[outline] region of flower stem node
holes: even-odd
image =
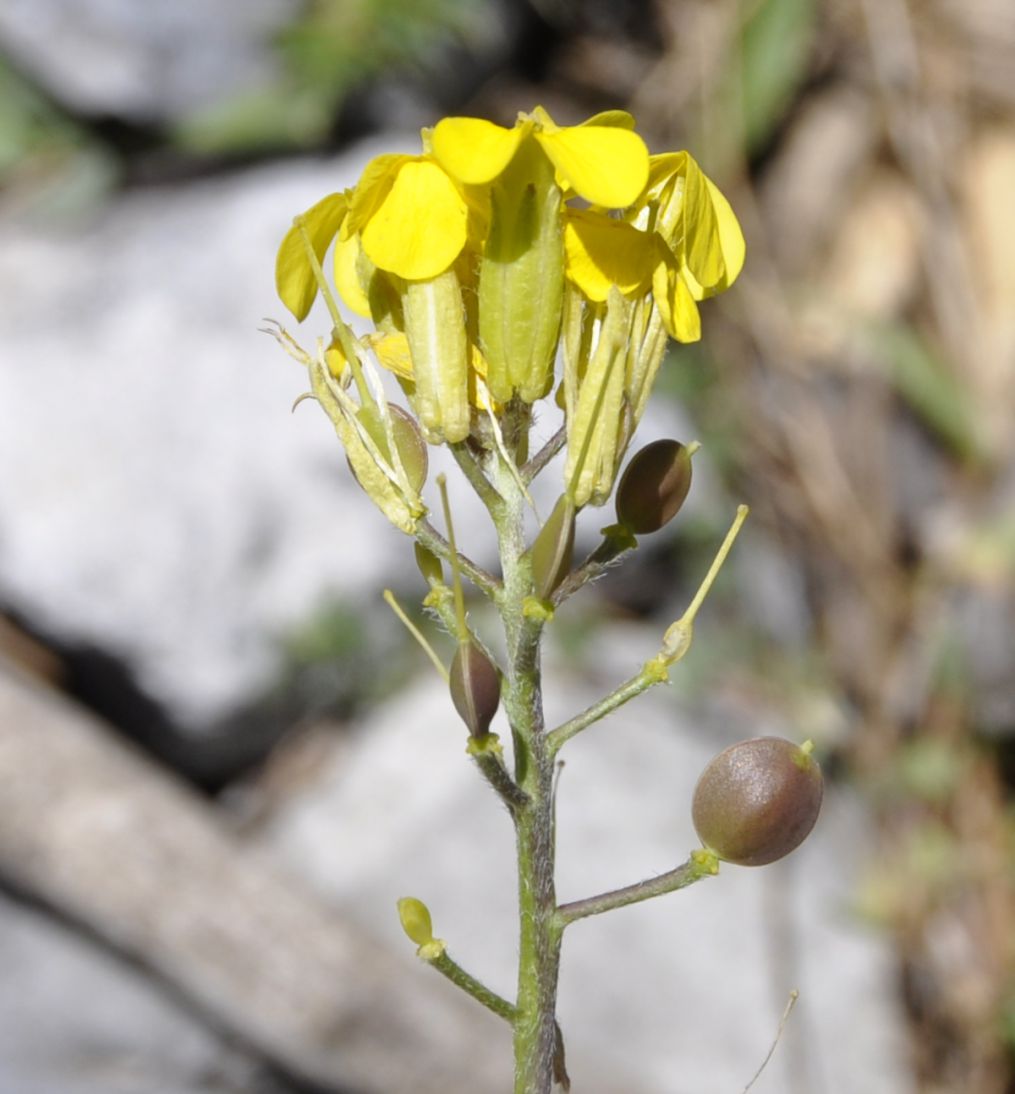
[[[701,877],[718,875],[720,867],[720,858],[714,851],[708,848],[700,848],[691,852],[690,859]]]
[[[637,537],[627,525],[619,523],[606,526],[600,530],[604,540],[597,553],[605,563],[627,551],[636,549],[638,545]]]
[[[497,734],[490,731],[480,737],[470,735],[466,748],[466,753],[471,756],[476,757],[491,755],[499,757],[503,755],[503,747]]]
[[[536,622],[545,623],[551,622],[554,617],[554,609],[552,604],[549,600],[533,596],[526,596],[522,602],[522,613],[525,618]]]

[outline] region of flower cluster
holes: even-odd
[[[423,509],[419,496],[419,450],[406,430],[411,419],[386,403],[371,368],[373,359],[397,377],[426,442],[522,452],[532,404],[555,392],[566,421],[565,495],[574,508],[603,504],[610,496],[621,460],[643,412],[669,336],[686,343],[700,338],[698,302],[730,286],[744,262],[744,238],[728,203],[687,152],[650,155],[629,114],[618,110],[599,114],[576,126],[558,126],[540,106],[508,128],[475,118],[446,118],[424,133],[420,155],[384,154],[370,161],[354,189],[331,194],[299,216],[281,244],[276,268],[279,297],[299,321],[305,318],[320,290],[328,295],[335,327],[330,344],[309,362],[313,392],[335,422],[360,481],[393,522],[408,532]],[[332,244],[334,288],[350,310],[372,320],[374,333],[358,339],[342,321],[320,267]]]

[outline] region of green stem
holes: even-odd
[[[482,592],[491,600],[498,600],[501,590],[501,584],[498,579],[463,554],[458,553],[458,562],[462,573]],[[452,552],[449,542],[425,519],[417,521],[415,536],[418,542],[444,561],[450,564]]]
[[[475,754],[473,758],[479,770],[504,802],[512,816],[528,805],[530,800],[526,792],[514,782],[501,757],[489,752]]]
[[[706,877],[713,876],[718,873],[718,861],[714,853],[707,851],[697,851],[679,867],[641,882],[591,897],[561,905],[557,912],[562,928],[579,919],[598,914],[684,888]]]
[[[504,592],[500,605],[508,652],[508,671],[503,699],[514,741],[516,781],[528,797],[527,805],[515,812],[520,918],[517,1014],[514,1022],[515,1094],[550,1094],[555,1072],[561,1074],[563,1053],[555,1017],[562,926],[557,916],[554,877],[553,777],[554,765],[544,730],[539,653],[542,622],[525,616],[521,605],[532,592],[532,574],[523,534],[525,493],[516,476],[497,462],[495,487],[505,502],[503,512],[494,514],[504,575]]]
[[[522,480],[525,484],[530,484],[545,467],[562,449],[566,441],[566,426],[562,424],[556,432],[530,460],[521,468],[520,473]]]
[[[645,664],[639,672],[617,687],[614,691],[547,734],[547,747],[554,757],[566,741],[639,695],[654,685],[665,681],[667,677],[665,669],[661,668],[656,658]]]
[[[428,962],[435,969],[457,986],[465,991],[493,1013],[511,1023],[515,1022],[517,1015],[517,1008],[507,1000],[492,991],[468,973],[444,952]]]

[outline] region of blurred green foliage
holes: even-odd
[[[886,363],[889,376],[898,393],[928,430],[955,455],[964,460],[975,461],[979,455],[974,412],[969,391],[930,344],[913,328],[901,323],[883,325],[872,332],[874,348]]]
[[[743,15],[730,50],[730,63],[723,65],[715,89],[708,132],[701,133],[695,146],[709,149],[708,164],[712,172],[722,177],[745,155],[754,156],[764,149],[773,137],[809,73],[818,21],[819,0],[759,0],[743,6]]]
[[[234,98],[186,120],[176,131],[176,139],[184,148],[201,153],[230,153],[252,151],[261,148],[310,147],[325,140],[348,93],[382,74],[430,72],[444,46],[474,36],[488,5],[474,0],[312,0],[302,15],[280,33],[275,43],[280,65],[278,84]]]
[[[0,190],[30,194],[34,205],[43,205],[49,213],[69,212],[86,205],[102,195],[115,180],[116,170],[113,158],[80,127],[76,125],[0,58]]]

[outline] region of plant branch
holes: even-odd
[[[487,477],[467,442],[461,442],[448,446],[452,454],[463,474],[492,516],[497,520],[497,514],[503,512],[505,503],[502,496]]]
[[[507,1000],[489,989],[450,958],[446,951],[431,959],[425,958],[432,967],[492,1012],[510,1023],[514,1023],[517,1016],[517,1008]]]
[[[552,459],[560,452],[566,441],[566,425],[562,425],[534,456],[524,464],[520,470],[521,479],[527,485],[531,483]]]
[[[655,657],[646,663],[639,672],[617,687],[614,691],[550,732],[547,736],[547,745],[551,755],[555,755],[566,741],[656,684],[667,681],[668,675],[664,668]]]
[[[553,594],[552,603],[556,606],[562,603],[585,585],[599,578],[608,568],[637,546],[637,540],[632,534],[621,529],[619,524],[605,530],[604,538],[597,548],[577,567],[571,572]]]
[[[563,927],[579,919],[598,914],[655,897],[684,888],[706,877],[718,874],[718,859],[714,853],[706,850],[700,850],[692,853],[687,861],[675,869],[640,882],[591,897],[561,905],[558,909],[558,917]]]
[[[463,574],[492,601],[497,601],[501,591],[501,582],[487,571],[473,562],[466,556],[459,552],[458,561]],[[425,518],[421,518],[416,524],[416,538],[419,543],[450,565],[452,552],[448,542]]]
[[[530,802],[529,795],[516,783],[507,769],[501,756],[493,751],[478,751],[471,752],[479,770],[503,801],[514,818],[518,810],[526,807]]]

